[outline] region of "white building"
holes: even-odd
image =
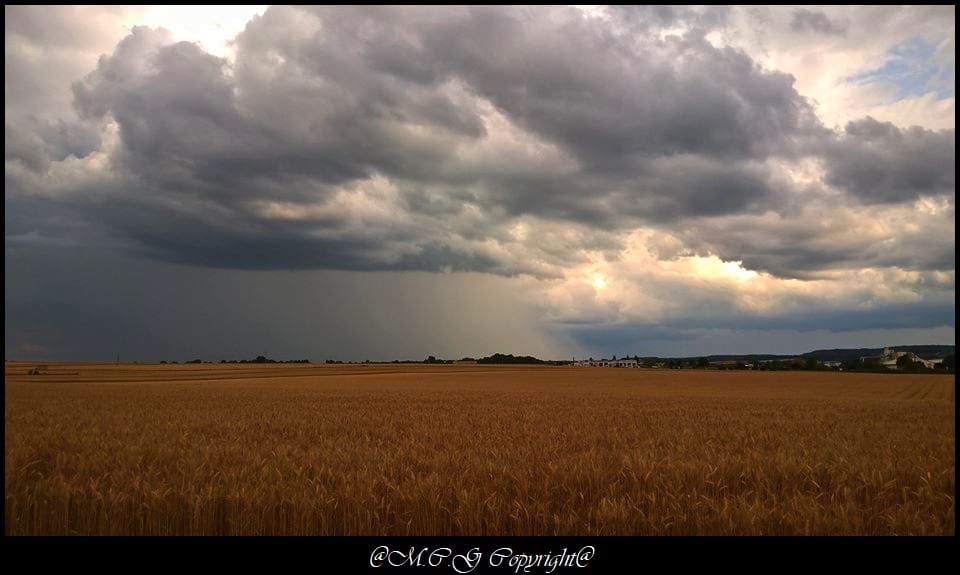
[[[915,354],[911,352],[899,351],[889,348],[884,348],[882,355],[878,358],[881,365],[888,369],[897,369],[897,363],[898,359],[905,356],[929,369],[936,367],[934,362],[919,357]],[[877,359],[873,358],[863,357],[862,359]]]
[[[576,361],[573,365],[580,367],[611,367],[634,368],[639,367],[639,362],[634,359],[621,359],[617,360],[613,359],[600,359],[598,360],[588,360]]]

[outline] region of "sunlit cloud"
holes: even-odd
[[[220,57],[232,57],[233,53],[232,43],[237,34],[243,31],[250,19],[263,14],[269,6],[266,5],[169,5],[165,6],[149,6],[143,16],[136,23],[147,26],[167,29],[172,33],[174,41],[196,42],[203,50]]]

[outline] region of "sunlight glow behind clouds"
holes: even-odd
[[[163,6],[150,6],[144,16],[136,23],[152,27],[162,27],[172,32],[175,41],[197,42],[205,51],[220,57],[232,57],[233,50],[230,44],[237,34],[241,32],[252,17],[262,15],[268,7],[267,5],[167,5]]]

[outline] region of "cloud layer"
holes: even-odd
[[[43,65],[54,53],[99,51],[97,26],[112,26],[111,11],[92,12],[82,35],[63,34],[71,12],[54,8],[46,21],[31,8],[5,8],[7,83],[5,133],[6,251],[56,245],[111,246],[135,257],[218,269],[473,272],[512,277],[538,297],[541,316],[564,325],[801,325],[784,315],[828,309],[812,328],[870,324],[851,311],[909,305],[952,310],[954,262],[955,130],[902,126],[866,115],[833,130],[820,118],[817,102],[799,92],[797,78],[740,47],[747,9],[614,8],[593,14],[571,7],[277,7],[251,20],[235,40],[231,58],[218,57],[161,29],[136,26],[96,61],[74,62],[73,76],[54,97]],[[862,42],[861,27],[849,14],[798,9],[774,14],[784,33],[810,42]],[[30,100],[33,93],[47,94],[41,108]]]

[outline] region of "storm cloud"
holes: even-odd
[[[365,273],[454,272],[514,278],[538,301],[542,319],[562,324],[633,325],[641,315],[656,317],[663,328],[807,328],[844,323],[870,329],[888,324],[832,306],[918,306],[917,320],[888,326],[930,325],[954,291],[955,132],[861,117],[832,130],[819,117],[818,102],[800,93],[795,75],[760,62],[760,55],[726,41],[753,12],[744,8],[618,7],[591,12],[571,7],[272,7],[239,29],[226,58],[161,27],[116,25],[141,19],[141,10],[5,7],[6,84],[5,159],[6,253],[29,262],[31,254],[80,245],[172,270],[199,268],[215,273],[348,271]],[[860,42],[856,20],[830,10],[784,9],[778,16],[782,33]],[[862,273],[884,274],[895,286],[862,286]],[[710,317],[721,306],[744,316],[718,326]],[[755,278],[774,287],[748,289],[729,278]],[[712,274],[707,281],[687,282],[682,274]],[[16,312],[20,325],[32,313]]]
[[[843,135],[829,144],[825,156],[826,182],[848,191],[859,199],[868,202],[897,202],[916,199],[922,196],[942,196],[955,195],[955,130],[931,131],[916,126],[903,130],[888,122],[881,122],[868,117],[847,125]]]
[[[627,39],[573,9],[272,8],[237,37],[237,60],[231,65],[189,43],[173,43],[164,31],[138,27],[73,88],[77,112],[88,122],[116,122],[119,143],[110,155],[113,195],[78,204],[97,211],[97,218],[159,258],[224,267],[372,269],[459,269],[519,271],[517,263],[495,260],[465,237],[463,206],[474,206],[488,218],[482,239],[496,238],[505,219],[526,215],[626,229],[636,220],[722,214],[776,207],[779,198],[766,158],[800,154],[806,141],[826,133],[787,75],[761,70],[744,53],[714,47],[699,36]],[[367,223],[362,212],[353,221],[342,211],[313,216],[340,196],[363,203],[369,183],[377,177],[388,179],[398,219]],[[36,166],[37,149],[7,145],[12,156]],[[279,217],[264,206],[280,202],[291,217]],[[380,235],[371,238],[368,223],[376,223]],[[446,199],[447,207],[428,201],[431,196]]]

